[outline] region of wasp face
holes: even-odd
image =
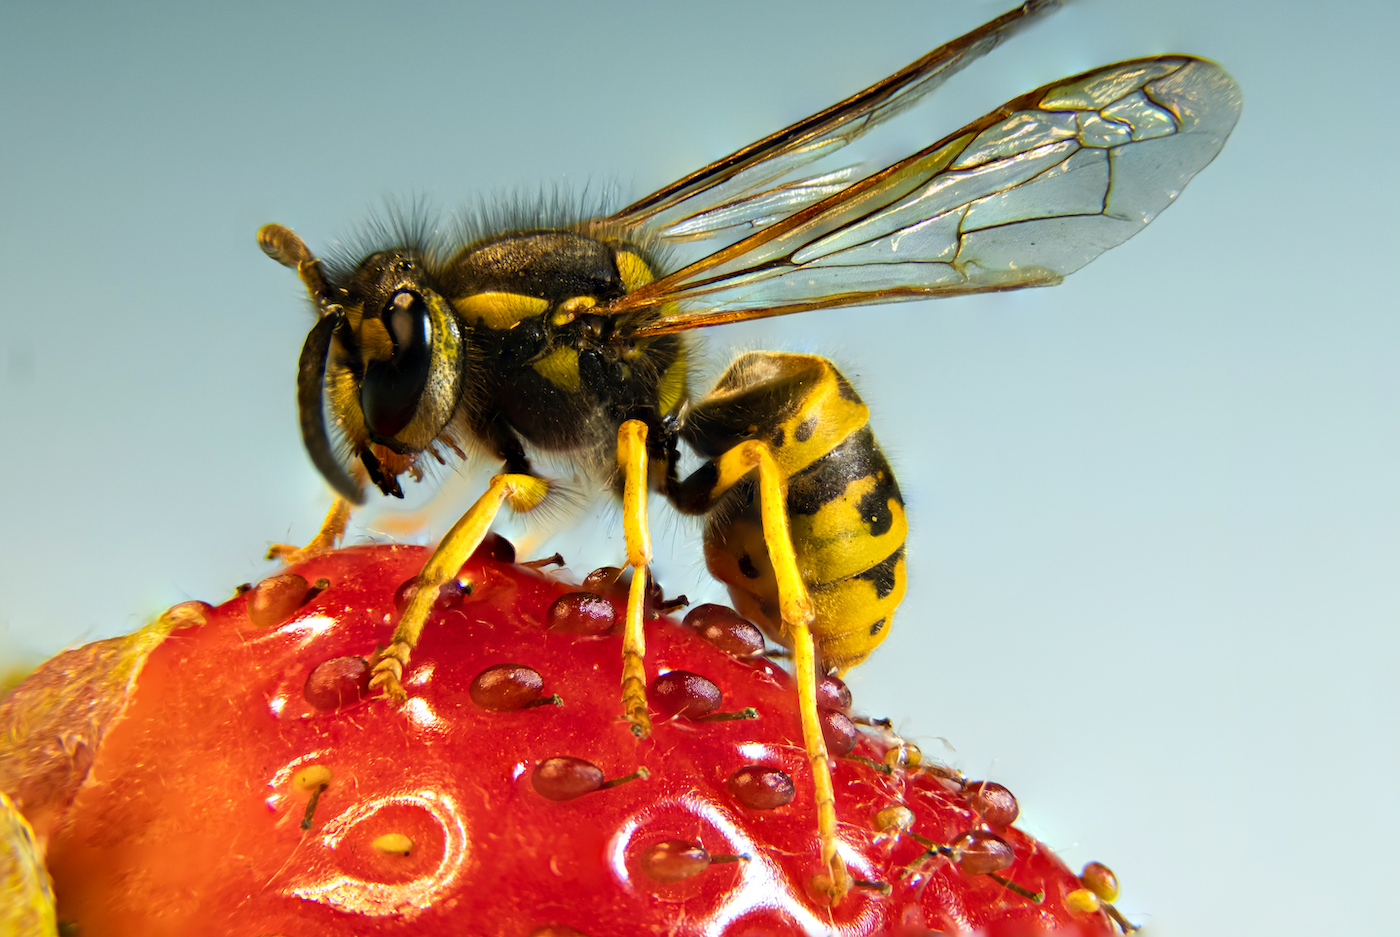
[[[362,490],[330,440],[323,411],[328,410],[354,457],[363,463],[371,479],[384,493],[403,497],[396,476],[415,469],[416,458],[443,434],[463,395],[464,345],[458,320],[417,256],[405,250],[380,251],[365,258],[344,284],[329,281],[320,263],[290,228],[268,224],[259,233],[260,246],[276,261],[297,270],[321,316],[304,344],[299,367],[298,400],[302,435],[314,463],[341,495],[357,503],[363,500]]]
[[[323,380],[329,393],[329,410],[376,485],[387,494],[402,495],[396,476],[412,469],[418,456],[441,434],[454,414],[461,396],[461,340],[458,323],[447,302],[431,284],[423,264],[411,253],[387,250],[365,258],[344,288],[343,310],[332,333]]]
[[[364,423],[370,439],[393,448],[397,435],[413,422],[430,373],[433,327],[423,289],[415,283],[397,276],[372,291],[371,297],[359,306],[358,322],[352,325],[349,319],[337,333],[343,332],[342,347],[348,344],[358,348],[362,370],[358,400]],[[383,273],[407,273],[413,269],[413,261],[400,259],[389,264]],[[353,369],[353,364],[345,364],[346,369]]]
[[[362,331],[368,331],[370,326],[378,327],[377,345],[383,346],[386,333],[389,347],[377,349],[381,357],[367,357],[359,402],[372,439],[380,440],[393,437],[411,423],[426,385],[431,361],[429,346],[431,327],[427,306],[421,294],[408,290],[401,290],[394,293],[376,318],[366,318],[362,323]]]

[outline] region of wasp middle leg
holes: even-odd
[[[647,509],[649,463],[646,424],[638,420],[627,420],[618,431],[618,464],[623,484],[622,498],[627,562],[634,568],[626,608],[623,642],[622,702],[625,716],[631,725],[634,735],[640,738],[650,735],[651,725],[646,703],[645,650],[644,618],[649,566],[652,556]]]

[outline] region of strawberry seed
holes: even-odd
[[[1013,823],[1019,815],[1019,805],[1013,794],[1004,786],[995,782],[977,781],[968,784],[964,789],[963,794],[969,806],[987,825],[999,829],[1003,829]]]
[[[329,711],[359,700],[369,694],[370,666],[366,658],[355,656],[330,658],[316,666],[308,676],[303,688],[303,697],[315,708],[322,711]]]
[[[1015,860],[1014,850],[1004,839],[986,830],[975,829],[963,832],[949,844],[951,859],[966,873],[972,875],[985,874],[1002,870],[1013,864]]]
[[[713,682],[698,674],[683,670],[673,670],[657,677],[652,683],[647,700],[668,716],[685,716],[693,719],[707,715],[718,709],[722,701],[721,691]]]
[[[280,625],[296,611],[307,600],[310,585],[304,577],[294,573],[275,575],[264,579],[248,591],[248,617],[254,625],[265,628]]]
[[[666,883],[677,882],[701,873],[709,867],[712,858],[701,844],[678,839],[669,839],[655,843],[644,852],[639,859],[639,867],[644,874],[656,881]]]
[[[779,769],[758,765],[751,765],[740,768],[731,775],[726,784],[727,790],[741,805],[758,810],[770,810],[789,804],[795,796],[795,785],[790,775]]]
[[[833,710],[848,714],[853,702],[853,696],[848,686],[840,679],[832,674],[823,677],[818,681],[816,694],[817,704],[820,709]]]
[[[830,755],[838,757],[846,755],[854,749],[858,734],[854,724],[848,716],[838,710],[819,710],[818,717],[824,741]]]
[[[551,630],[585,636],[599,636],[607,634],[613,630],[618,618],[617,608],[608,598],[589,592],[566,593],[554,601],[549,607],[546,614],[546,626]]]
[[[502,663],[486,668],[476,675],[469,686],[469,696],[478,706],[489,712],[507,712],[524,708],[539,700],[543,684],[542,676],[534,669],[524,665],[511,663]]]
[[[693,628],[707,641],[720,649],[740,658],[752,657],[762,653],[765,646],[763,635],[757,627],[737,614],[734,610],[718,604],[706,603],[692,608],[683,621],[686,626]]]

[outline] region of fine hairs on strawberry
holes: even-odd
[[[824,901],[810,780],[790,675],[764,656],[758,630],[721,605],[693,608],[683,624],[662,615],[647,623],[647,664],[655,731],[639,742],[619,718],[620,638],[608,574],[590,576],[587,591],[515,563],[509,542],[490,536],[439,599],[406,677],[407,703],[369,697],[367,659],[387,641],[427,551],[413,546],[364,546],[324,553],[244,591],[217,608],[189,602],[166,615],[167,635],[141,654],[136,677],[120,684],[120,707],[66,797],[34,784],[15,797],[46,842],[59,919],[79,935],[477,935],[484,937],[634,937],[638,935],[864,935],[1117,933],[1113,872],[1095,863],[1080,877],[1014,825],[1017,801],[1005,788],[923,760],[916,748],[853,712],[849,689],[828,677],[819,695],[834,772],[842,852],[858,886],[835,908]],[[35,675],[35,685],[79,666],[102,642],[58,657]],[[0,707],[0,719],[17,725],[28,705],[23,688]]]

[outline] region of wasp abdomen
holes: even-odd
[[[824,664],[842,669],[858,664],[881,642],[905,589],[904,550],[907,526],[898,484],[868,425],[868,410],[849,383],[828,360],[814,356],[761,352],[741,356],[689,414],[684,433],[696,450],[712,458],[750,440],[762,443],[772,454],[787,482],[786,511],[799,571],[817,612],[811,628]],[[777,587],[752,479],[741,481],[726,494],[711,497],[718,474],[704,467],[677,489],[675,499],[691,510],[713,507],[704,548],[711,571],[728,585],[735,603],[776,640],[783,641]]]

